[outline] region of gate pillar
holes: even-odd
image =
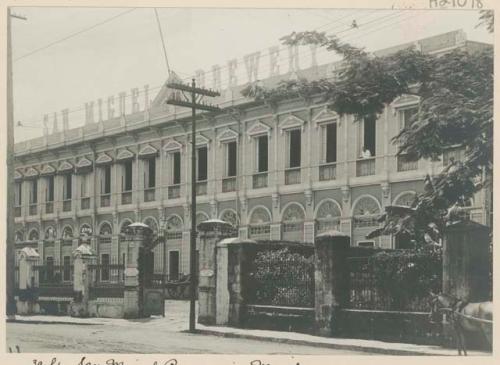
[[[18,314],[33,314],[39,312],[39,306],[37,300],[38,279],[34,271],[34,266],[40,256],[34,249],[26,247],[21,250],[19,260],[19,294],[16,302]]]
[[[144,286],[144,279],[140,273],[144,274],[140,264],[142,252],[147,249],[146,244],[151,238],[152,230],[146,225],[142,223],[133,223],[126,227],[127,255],[127,261],[125,266],[124,299],[124,318],[140,318],[144,316],[143,294]]]
[[[350,244],[350,237],[338,231],[328,231],[316,236],[315,242],[315,329],[318,334],[324,336],[331,336],[335,331],[339,317],[339,311],[341,307],[345,306],[348,300],[348,294],[349,286],[348,281],[349,277],[347,263],[347,255]]]
[[[212,219],[198,224],[198,230],[200,234],[199,263],[199,274],[198,297],[199,306],[198,319],[198,323],[212,325],[216,323],[216,310],[217,264],[217,253],[216,248],[218,243],[225,238],[235,236],[235,231],[232,225],[221,220],[216,219]],[[192,281],[197,278],[191,278]]]
[[[91,279],[87,266],[96,256],[94,251],[89,244],[83,242],[73,253],[74,260],[73,299],[70,306],[70,315],[74,317],[89,317],[89,310],[88,306],[89,302],[89,290]]]
[[[474,302],[492,300],[491,293],[491,282],[489,278],[491,270],[490,233],[490,229],[486,226],[470,221],[460,221],[447,227],[444,234],[443,247],[443,292],[464,300]]]

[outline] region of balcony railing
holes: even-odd
[[[81,209],[83,210],[90,209],[90,197],[84,197],[86,198],[81,198]]]
[[[110,202],[111,196],[110,194],[104,194],[102,195],[101,196],[100,206],[102,207],[108,207],[110,206]]]
[[[226,177],[228,178],[223,178],[222,183],[222,192],[231,192],[236,190],[236,177]]]
[[[264,188],[268,186],[268,173],[266,172],[261,172],[253,175],[253,188],[256,189],[260,188]]]
[[[207,193],[207,181],[201,181],[196,183],[196,195],[206,195]]]
[[[299,184],[301,181],[301,173],[300,168],[295,168],[291,169],[285,170],[285,185]]]
[[[37,204],[30,204],[29,207],[29,215],[36,215],[37,213]]]
[[[418,169],[418,160],[412,160],[407,157],[409,156],[403,155],[399,155],[401,156],[397,156],[397,171],[400,172],[416,170]]]
[[[64,200],[63,203],[63,211],[66,212],[71,211],[72,203],[72,201],[70,200]]]
[[[180,197],[180,185],[172,185],[168,187],[168,199],[175,199]]]
[[[54,206],[52,201],[49,201],[45,203],[45,213],[48,214],[52,214],[54,210]]]
[[[453,147],[443,152],[443,166],[447,166],[453,162],[461,162],[465,160],[465,148],[460,146],[458,147]]]
[[[375,173],[375,158],[368,158],[364,159],[358,160],[356,162],[356,176],[365,176],[374,175]]]
[[[149,188],[144,191],[144,202],[151,202],[155,200],[155,188]]]
[[[21,215],[21,206],[17,206],[14,208],[15,212],[14,210],[15,217],[20,217]]]
[[[131,204],[132,202],[132,192],[130,191],[124,191],[126,192],[122,192],[121,197],[121,204],[124,205]]]
[[[334,180],[336,179],[336,163],[327,164],[319,166],[319,180],[321,181]]]

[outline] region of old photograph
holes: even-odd
[[[476,0],[459,7],[432,0],[422,8],[275,8],[16,6],[6,8],[7,46],[4,61],[7,65],[6,170],[6,277],[6,353],[13,359],[26,353],[113,354],[212,354],[493,356],[493,186],[494,12],[482,1]]]

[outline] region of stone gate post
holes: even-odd
[[[338,231],[329,231],[316,236],[315,242],[315,327],[318,334],[324,336],[331,336],[336,330],[340,307],[344,307],[348,300],[349,278],[349,274],[347,264],[347,256],[350,244],[350,237]]]
[[[73,252],[74,262],[73,261],[74,269],[73,290],[74,296],[70,306],[70,315],[74,317],[89,317],[89,310],[88,306],[89,302],[89,290],[91,278],[88,269],[88,265],[96,256],[94,251],[89,244],[83,243]]]
[[[36,299],[36,295],[38,288],[38,278],[34,271],[34,266],[39,258],[39,254],[33,248],[26,247],[21,250],[19,258],[19,294],[17,302],[17,314],[31,314],[39,312],[39,306]]]
[[[142,223],[132,223],[127,228],[127,260],[125,268],[125,273],[124,308],[124,318],[139,318],[143,316],[143,288],[140,280],[139,261],[140,251],[145,248],[146,241],[150,238],[152,231],[148,226]]]
[[[490,284],[489,275],[491,267],[490,254],[490,231],[489,227],[470,221],[461,221],[447,227],[444,233],[443,248],[443,292],[464,300],[474,302],[491,300],[490,293]]]
[[[201,223],[198,226],[200,240],[199,255],[199,272],[198,299],[199,305],[198,322],[202,324],[211,325],[216,323],[216,310],[217,262],[217,245],[221,240],[236,235],[232,225],[221,220],[216,219],[212,219]]]

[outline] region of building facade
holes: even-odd
[[[240,86],[222,91],[221,97],[215,101],[223,110],[215,115],[201,113],[197,120],[197,222],[214,218],[230,222],[237,227],[241,237],[259,240],[294,240],[311,242],[318,233],[333,229],[349,234],[353,245],[394,248],[401,244],[393,237],[385,236],[369,240],[364,237],[379,225],[377,218],[387,205],[410,205],[415,193],[422,191],[425,176],[437,174],[450,160],[463,158],[464,148],[459,146],[449,150],[440,161],[412,161],[402,156],[396,156],[397,148],[390,140],[409,122],[420,101],[414,96],[402,96],[386,107],[377,120],[356,120],[350,115],[340,116],[328,109],[319,96],[306,99],[298,98],[273,104],[259,103],[241,96]],[[16,180],[16,250],[29,246],[37,249],[44,263],[71,264],[72,254],[82,234],[88,234],[101,262],[126,263],[126,250],[121,234],[127,225],[136,221],[144,222],[157,231],[162,222],[167,225],[166,253],[162,244],[155,248],[155,272],[162,273],[164,256],[170,278],[189,271],[191,162],[190,133],[190,109],[168,106],[165,102],[171,91],[165,85],[145,110],[48,134],[43,137],[15,144]],[[459,47],[476,47],[485,46],[466,41],[462,32],[453,32],[420,41],[415,44],[425,52],[440,52]],[[288,77],[321,78],[335,73],[336,65],[321,65],[264,80],[264,86],[270,86]],[[471,218],[481,223],[488,223],[489,209],[484,192],[480,192],[470,203]],[[402,48],[396,47],[379,52],[386,53]]]

